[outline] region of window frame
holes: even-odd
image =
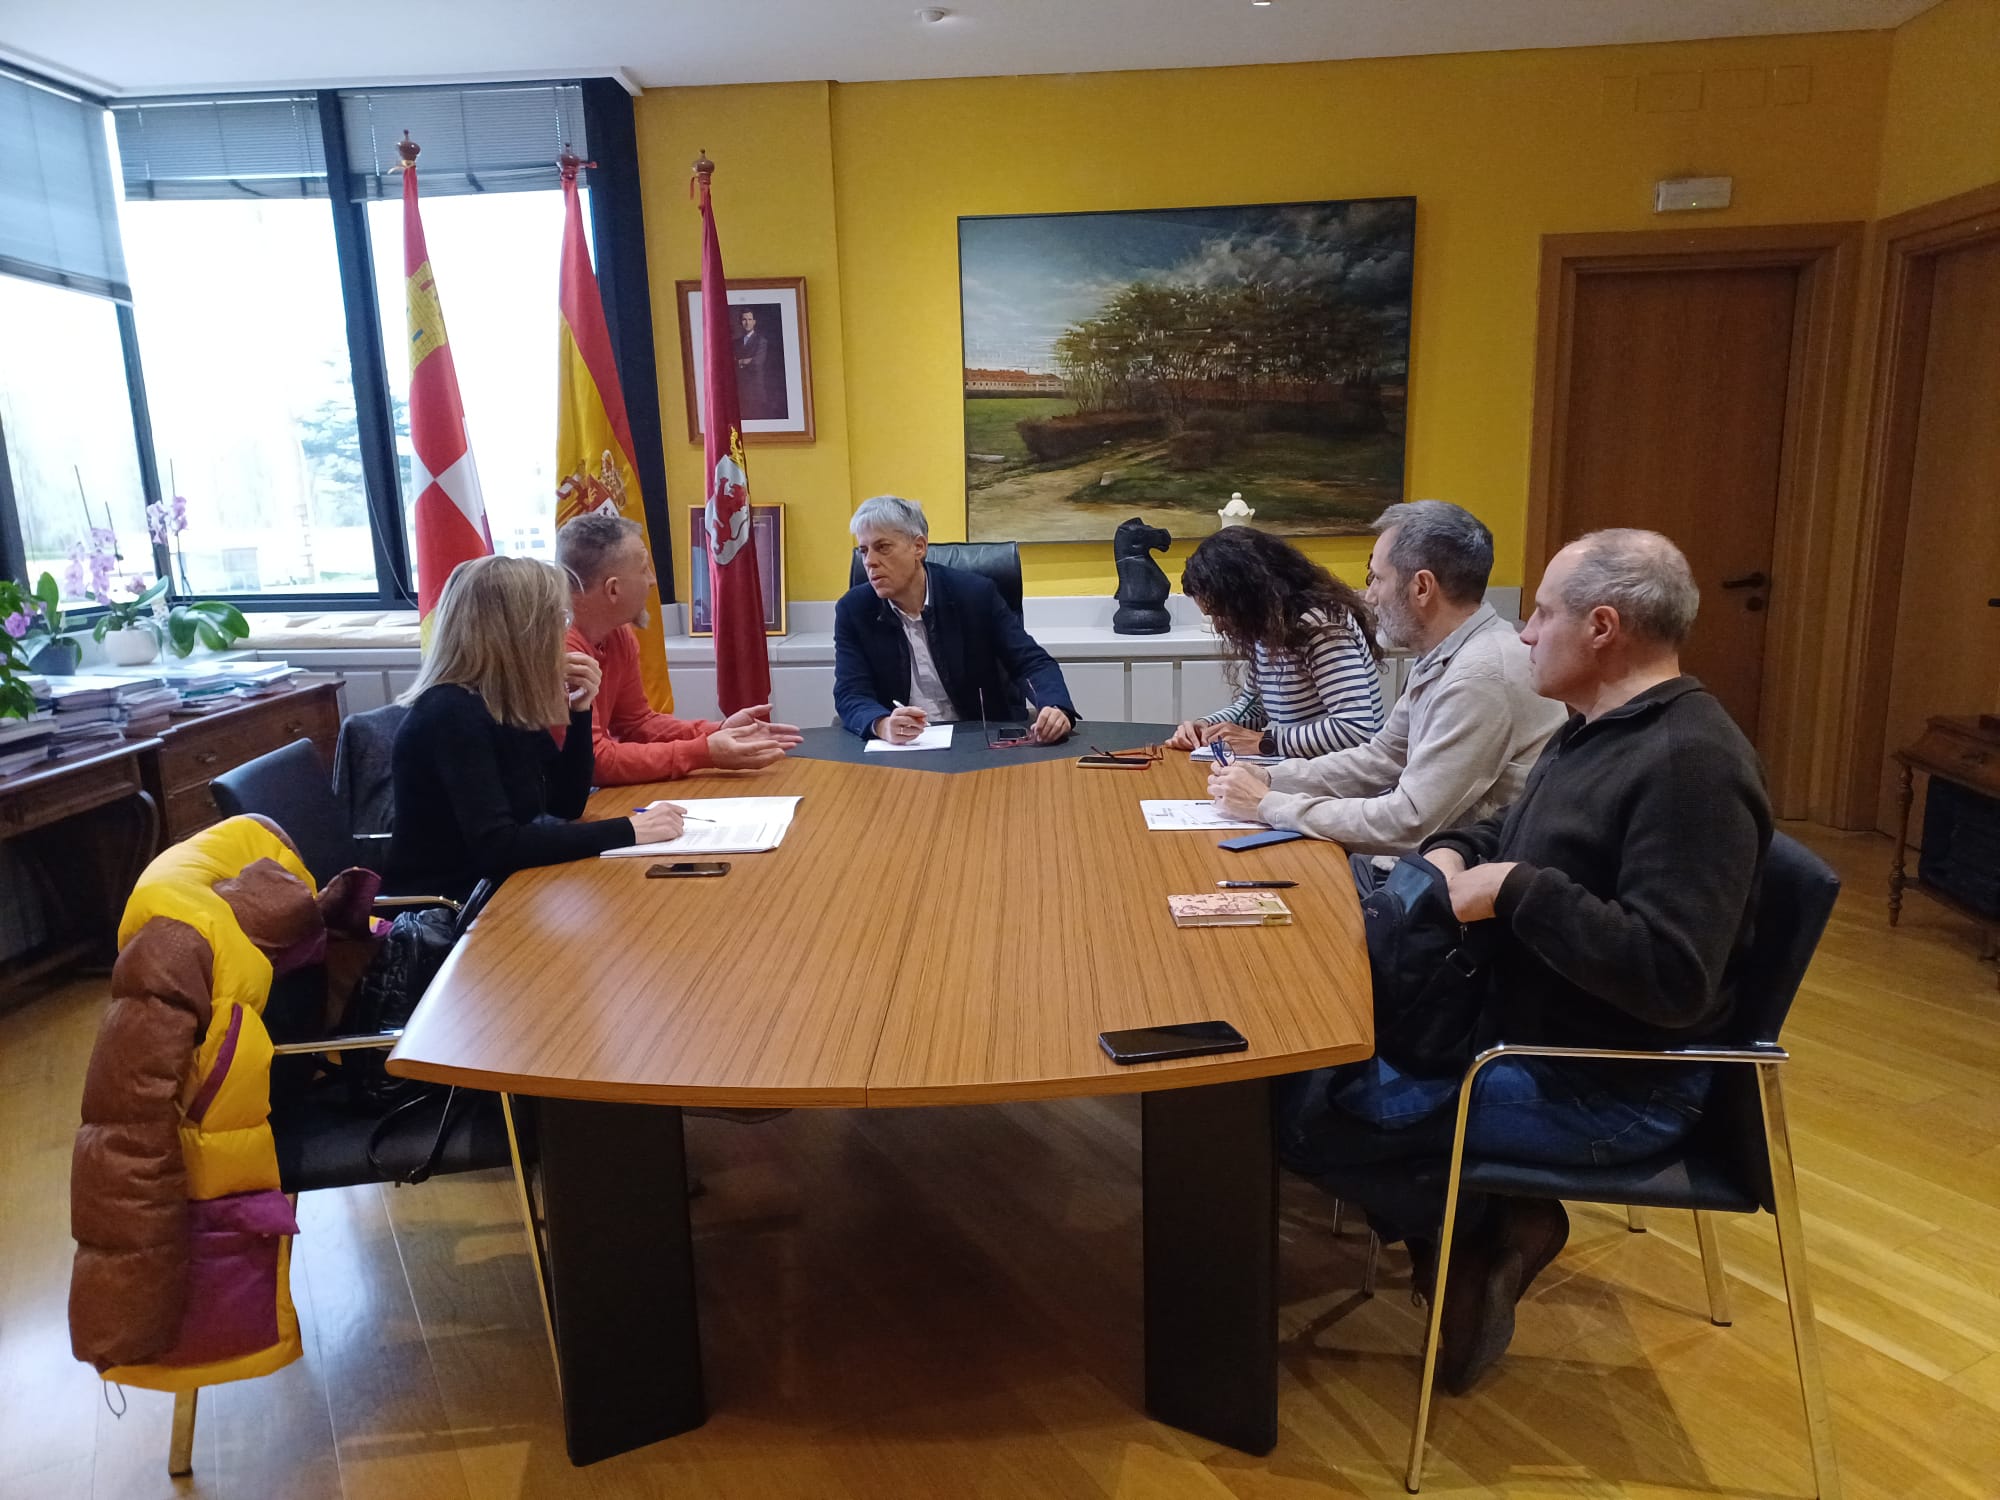
[[[405,530],[391,399],[365,202],[347,191],[350,166],[338,88],[311,89],[321,131],[362,470],[376,574],[374,593],[188,592],[172,576],[169,549],[157,541],[151,546],[156,574],[170,578],[166,599],[176,604],[196,597],[227,602],[247,612],[336,612],[417,609],[409,536]],[[583,78],[580,82],[588,130],[613,165],[595,167],[590,208],[600,284],[613,350],[638,452],[635,457],[664,605],[674,603],[669,515],[635,130],[629,94],[612,78]],[[143,498],[149,507],[163,500],[133,305],[115,300]],[[25,579],[26,556],[4,431],[0,431],[0,571]],[[107,110],[120,101],[60,87]],[[102,612],[92,606],[66,612],[85,624]],[[188,97],[228,97],[220,92]]]

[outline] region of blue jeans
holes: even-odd
[[[1279,1079],[1273,1093],[1278,1153],[1283,1164],[1366,1209],[1375,1228],[1385,1240],[1434,1235],[1441,1224],[1460,1079],[1413,1079],[1378,1058]],[[1641,1160],[1681,1142],[1700,1120],[1713,1070],[1695,1066],[1617,1076],[1632,1064],[1577,1065],[1549,1059],[1502,1058],[1479,1073],[1467,1126],[1467,1154],[1542,1165],[1615,1165]],[[1480,1213],[1479,1205],[1462,1201],[1462,1212]]]

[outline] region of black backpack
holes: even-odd
[[[1358,887],[1371,970],[1377,1054],[1402,1072],[1417,1077],[1458,1077],[1471,1060],[1473,1038],[1487,992],[1490,925],[1465,926],[1453,912],[1443,871],[1421,857],[1403,856],[1386,875],[1378,874],[1365,856],[1351,856]]]
[[[339,1029],[350,1034],[374,1033],[403,1027],[454,945],[460,921],[459,914],[448,907],[426,907],[400,912],[347,1002]],[[370,1111],[426,1094],[437,1086],[387,1074],[383,1066],[385,1052],[360,1050],[343,1054],[342,1070],[355,1105]]]

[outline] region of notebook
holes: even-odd
[[[1292,912],[1280,895],[1269,892],[1219,892],[1168,896],[1167,900],[1175,924],[1182,927],[1291,925],[1293,919]]]

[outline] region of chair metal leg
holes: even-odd
[[[502,1092],[500,1097],[510,1150],[510,1159],[527,1235],[536,1284],[552,1359],[559,1397],[561,1388],[561,1361],[556,1342],[543,1237],[534,1211],[516,1125],[513,1096]]]
[[[1345,1206],[1344,1200],[1336,1198],[1334,1202],[1331,1229],[1332,1236],[1337,1238],[1341,1232]]]
[[[1695,1209],[1693,1216],[1703,1268],[1712,1324],[1725,1327],[1732,1323],[1724,1265],[1715,1232],[1712,1214]]]
[[[1411,1495],[1419,1492],[1441,1337],[1441,1329],[1460,1194],[1462,1167],[1474,1079],[1489,1054],[1475,1060],[1460,1088],[1453,1141],[1449,1160],[1444,1214],[1437,1244],[1437,1261],[1419,1390],[1419,1400],[1406,1467],[1405,1488]]]
[[[1808,1279],[1793,1161],[1777,1063],[1767,1063],[1756,1066],[1770,1165],[1780,1256],[1786,1287],[1804,1408],[1819,1500],[1839,1500],[1841,1492]]]
[[[1371,1229],[1364,1265],[1360,1291],[1363,1297],[1372,1297],[1375,1292],[1379,1257],[1381,1248],[1380,1237]]]
[[[1644,1215],[1644,1210],[1636,1205],[1628,1205],[1628,1231],[1635,1234],[1647,1232],[1648,1227]]]
[[[169,1454],[169,1475],[174,1478],[185,1477],[191,1474],[199,1390],[177,1392],[174,1403]]]

